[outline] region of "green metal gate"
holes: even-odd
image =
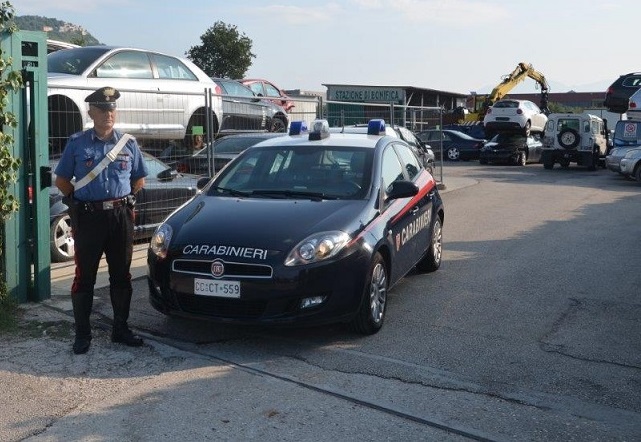
[[[4,223],[5,248],[4,254],[7,288],[12,297],[19,302],[40,301],[50,297],[51,285],[50,279],[49,190],[51,183],[51,171],[48,160],[47,85],[46,33],[21,31],[16,33],[0,35],[0,48],[4,57],[12,57],[11,70],[21,71],[25,87],[18,92],[9,96],[6,110],[16,115],[18,122],[17,130],[7,126],[1,130],[13,132],[15,141],[12,156],[22,159],[16,182],[8,191],[18,199],[20,210]]]

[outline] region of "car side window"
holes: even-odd
[[[179,60],[174,58],[158,54],[154,54],[152,57],[158,72],[159,78],[164,79],[192,80],[197,82],[197,77]]]
[[[116,54],[106,60],[96,70],[94,75],[98,78],[120,78],[143,79],[149,79],[153,78],[153,74],[149,58],[145,53],[134,51],[124,51]]]
[[[262,84],[257,82],[258,83],[251,83],[249,86],[252,91],[257,95],[264,96],[264,94]]]
[[[264,84],[265,89],[266,91],[266,95],[269,97],[280,97],[280,91],[271,85],[269,84]]]
[[[383,183],[382,186],[386,193],[390,191],[390,187],[393,182],[399,180],[405,180],[404,176],[403,169],[398,156],[392,146],[388,146],[383,153],[382,160],[382,167],[381,174]]]
[[[416,156],[408,146],[400,144],[395,144],[395,149],[397,152],[403,165],[403,167],[407,173],[409,179],[413,181],[418,174],[421,169],[420,162]]]

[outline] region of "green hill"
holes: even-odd
[[[47,38],[76,44],[83,46],[94,45],[100,45],[101,43],[87,31],[80,26],[76,25],[53,18],[29,15],[23,16],[16,16],[15,21],[18,29],[29,31],[45,31],[47,34]]]

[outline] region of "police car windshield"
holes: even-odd
[[[247,192],[255,196],[280,198],[287,197],[296,198],[305,197],[327,199],[363,199],[370,186],[373,154],[372,149],[313,145],[315,146],[280,146],[258,147],[248,150],[235,160],[216,177],[215,186]]]

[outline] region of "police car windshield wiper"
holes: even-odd
[[[212,189],[218,193],[227,194],[234,196],[241,196],[245,197],[250,196],[251,192],[235,190],[235,189],[226,188],[218,186],[213,186]]]
[[[258,195],[272,197],[277,198],[300,197],[309,198],[313,200],[336,199],[336,197],[334,196],[327,195],[321,192],[302,191],[294,190],[265,190],[258,189],[250,193],[253,195]]]

